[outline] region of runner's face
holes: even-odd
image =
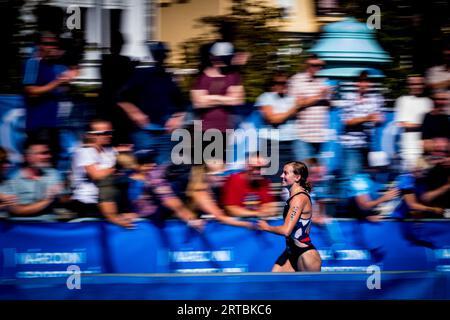
[[[300,176],[295,174],[292,166],[290,165],[285,165],[283,169],[283,171],[280,177],[281,177],[282,181],[282,186],[289,187],[293,185],[294,183],[299,181],[300,180]]]

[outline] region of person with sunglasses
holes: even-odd
[[[61,62],[61,58],[64,52],[61,48],[59,37],[55,34],[50,32],[40,32],[38,40],[36,54],[25,62],[23,81],[26,110],[26,132],[28,137],[34,137],[39,136],[43,139],[48,140],[49,146],[54,153],[53,164],[57,164],[64,155],[66,153],[61,142],[60,129],[63,125],[61,116],[63,108],[65,111],[71,103],[69,95],[69,83],[78,76],[79,72],[77,68],[70,68]]]
[[[296,101],[295,97],[288,95],[288,89],[287,85],[288,77],[285,73],[276,73],[272,78],[270,91],[265,92],[258,97],[255,106],[258,107],[266,123],[265,128],[261,130],[261,138],[265,140],[261,145],[268,145],[267,150],[272,150],[271,146],[275,144],[279,146],[273,150],[279,158],[279,163],[285,163],[294,158],[294,142],[297,137],[295,117],[300,108]],[[270,176],[271,180],[278,183],[282,168],[280,168],[277,174]],[[276,130],[278,135],[274,134]]]
[[[314,157],[319,157],[322,147],[329,139],[329,112],[331,91],[324,78],[318,78],[318,72],[325,63],[315,55],[311,55],[306,61],[307,67],[305,72],[295,74],[290,78],[288,86],[288,94],[296,98],[299,110],[297,114],[297,139],[295,143],[295,160],[304,160]]]
[[[355,92],[346,92],[342,94],[340,116],[343,127],[342,133],[338,136],[342,147],[342,159],[341,172],[344,185],[355,175],[361,172],[368,162],[369,151],[371,153],[371,143],[375,138],[375,130],[386,120],[383,113],[384,97],[373,89],[374,85],[367,70],[361,71],[355,84]]]
[[[257,153],[249,155],[246,162],[246,167],[244,171],[232,174],[226,181],[222,190],[222,197],[221,201],[226,213],[231,216],[238,217],[256,217],[271,216],[276,214],[277,202],[270,192],[270,181],[262,175],[262,169],[268,165],[268,160]]]
[[[81,217],[102,217],[99,207],[99,186],[105,179],[109,179],[115,172],[117,152],[111,145],[112,137],[112,127],[110,122],[105,120],[97,119],[91,122],[89,126],[89,130],[86,135],[85,144],[75,151],[72,163],[72,185],[73,189],[71,210],[75,212]],[[114,223],[120,222],[116,215],[112,215],[105,218]],[[124,225],[129,225],[125,222]]]

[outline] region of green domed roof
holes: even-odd
[[[320,38],[316,44],[309,52],[317,54],[322,59],[327,62],[327,67],[319,73],[326,76],[327,68],[333,68],[333,74],[339,74],[339,68],[342,67],[342,77],[348,77],[354,76],[355,72],[352,71],[352,67],[359,68],[373,67],[375,65],[385,63],[390,61],[390,57],[388,53],[382,49],[375,38],[375,30],[369,29],[365,23],[362,23],[353,18],[347,18],[345,20],[329,24],[324,27]]]

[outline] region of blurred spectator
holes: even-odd
[[[445,156],[442,156],[431,158],[434,164],[427,174],[424,181],[425,188],[425,192],[421,196],[421,200],[427,205],[446,209],[450,209],[450,157],[448,148],[447,144],[447,152]]]
[[[370,221],[377,221],[384,217],[378,210],[379,206],[388,202],[398,197],[400,191],[396,188],[389,188],[383,195],[381,191],[383,190],[385,181],[380,181],[382,177],[381,173],[385,171],[388,164],[389,164],[387,156],[384,152],[377,152],[370,155],[368,164],[363,172],[353,175],[348,183],[348,195],[350,203],[349,212],[352,215],[357,218],[364,218]]]
[[[202,122],[202,130],[203,132],[209,129],[218,129],[222,134],[222,138],[225,143],[223,147],[225,151],[226,145],[226,129],[234,129],[236,123],[233,123],[232,108],[244,104],[244,89],[242,85],[241,78],[239,74],[235,72],[227,72],[227,66],[229,66],[229,60],[233,53],[233,49],[231,43],[219,42],[213,45],[210,50],[210,57],[211,65],[205,68],[198,77],[191,91],[191,97],[194,109],[199,118]],[[225,160],[225,152],[223,158]]]
[[[251,155],[247,160],[245,171],[233,174],[227,180],[224,186],[222,202],[227,213],[232,216],[243,217],[247,217],[268,216],[276,214],[277,205],[274,198],[270,193],[270,181],[262,176],[261,171],[262,167],[267,166],[267,160],[258,155]]]
[[[410,218],[408,217],[419,218],[442,217],[444,210],[443,208],[426,206],[421,199],[425,191],[426,186],[425,183],[426,176],[429,166],[423,158],[419,158],[414,169],[411,173],[405,173],[396,178],[396,185],[401,192],[402,200],[400,204],[395,209],[391,217],[396,218]]]
[[[450,138],[450,121],[445,109],[450,97],[446,92],[438,92],[433,94],[433,99],[434,105],[432,110],[425,115],[421,128],[423,144],[425,153],[433,153],[435,154],[441,151],[438,149],[443,149],[444,155],[445,156],[447,151]]]
[[[215,41],[205,44],[201,46],[199,52],[200,62],[198,70],[202,73],[206,68],[211,66],[210,51],[213,46],[217,43],[226,43],[232,48],[233,54],[227,57],[229,64],[228,69],[233,72],[239,72],[239,68],[247,63],[249,56],[248,52],[235,52],[235,46],[233,45],[235,32],[234,30],[233,23],[228,21],[221,21],[218,28],[219,38]]]
[[[158,212],[158,205],[157,198],[150,187],[149,188],[151,181],[147,181],[150,174],[156,165],[154,160],[155,154],[146,150],[141,150],[135,154],[135,161],[136,163],[134,172],[129,177],[129,184],[127,194],[130,202],[133,207],[133,211],[140,217],[149,217]]]
[[[224,163],[219,164],[210,162],[197,166],[193,166],[187,191],[188,198],[194,210],[199,210],[204,214],[210,215],[220,222],[225,224],[249,228],[254,228],[254,226],[251,222],[238,220],[236,218],[228,216],[220,206],[219,204],[220,198],[217,192],[222,188],[225,182],[225,167]]]
[[[119,106],[124,110],[128,117],[133,122],[135,127],[132,135],[132,139],[136,150],[142,150],[155,149],[158,153],[157,162],[162,163],[170,159],[170,155],[172,143],[170,137],[170,133],[183,125],[186,107],[180,90],[178,86],[174,81],[171,74],[167,72],[164,65],[167,55],[168,50],[165,44],[160,42],[155,42],[150,45],[150,50],[155,62],[154,67],[137,69],[134,74],[121,90],[117,101]]]
[[[296,160],[304,160],[313,157],[318,157],[321,151],[322,145],[329,140],[329,125],[330,89],[327,85],[325,79],[317,78],[317,73],[324,64],[324,61],[320,60],[317,56],[313,55],[306,60],[307,67],[306,71],[302,73],[297,73],[289,79],[288,94],[296,98],[299,109],[297,120],[298,139],[295,146]]]
[[[118,31],[114,31],[111,36],[111,43],[110,54],[106,54],[102,56],[102,62],[100,67],[100,71],[102,86],[100,93],[100,107],[97,116],[103,119],[107,119],[111,121],[116,134],[113,137],[113,145],[132,143],[129,135],[131,134],[132,124],[122,109],[116,105],[117,94],[121,88],[128,80],[131,76],[137,63],[132,61],[129,57],[124,56],[120,54],[124,43],[123,35]]]
[[[298,135],[295,118],[299,109],[295,98],[287,94],[287,84],[288,78],[285,74],[279,73],[274,75],[270,92],[266,92],[259,96],[255,104],[259,109],[265,120],[266,124],[266,128],[262,129],[260,133],[260,137],[265,140],[262,144],[267,145],[267,150],[271,150],[277,154],[270,157],[278,156],[280,164],[286,163],[295,158],[294,153],[294,142]],[[270,177],[279,183],[282,169],[281,164],[276,175]],[[271,148],[273,143],[278,144],[278,148]],[[270,134],[277,130],[278,137]],[[271,131],[264,130],[269,128]],[[274,139],[279,141],[272,141]]]
[[[98,181],[97,186],[99,190],[98,205],[100,212],[107,220],[122,227],[131,229],[135,227],[134,222],[137,216],[132,205],[131,204],[128,193],[130,185],[130,175],[138,168],[133,156],[128,153],[119,153],[116,159],[117,161],[114,174],[112,174]]]
[[[58,62],[62,54],[57,36],[48,32],[44,32],[39,35],[38,49],[35,56],[26,61],[23,82],[26,99],[26,130],[29,137],[35,137],[39,135],[49,140],[49,145],[55,156],[53,160],[56,164],[61,153],[61,144],[59,131],[60,121],[58,117],[58,113],[61,109],[63,103],[67,104],[69,100],[68,93],[68,83],[78,75],[78,70],[74,67],[69,69],[67,66],[63,65]]]
[[[116,155],[116,151],[111,147],[112,133],[112,128],[111,123],[105,120],[93,120],[90,124],[90,131],[87,132],[86,139],[86,143],[75,151],[72,163],[72,182],[73,186],[72,205],[72,210],[79,214],[81,217],[86,216],[99,216],[98,202],[99,198],[99,191],[97,183],[115,173]]]
[[[45,214],[52,214],[55,206],[63,192],[63,183],[59,172],[51,167],[51,156],[49,148],[46,142],[28,140],[26,144],[24,154],[25,160],[23,167],[12,175],[8,182],[7,189],[9,194],[13,194],[17,199],[17,203],[11,206],[9,210],[12,216],[41,216]]]
[[[312,188],[311,191],[311,195],[314,214],[313,215],[313,220],[317,223],[321,224],[325,221],[327,217],[326,210],[326,203],[330,196],[330,185],[331,181],[328,180],[326,175],[327,171],[325,166],[320,164],[317,158],[311,158],[306,160],[309,172],[308,180],[311,184]]]
[[[356,84],[357,91],[342,95],[342,111],[341,116],[344,123],[344,131],[340,138],[342,146],[343,157],[342,162],[342,172],[344,179],[348,179],[353,175],[359,173],[367,163],[367,158],[374,127],[385,120],[381,112],[384,101],[382,97],[378,94],[369,92],[371,85],[367,71],[362,71]]]
[[[137,171],[130,176],[130,181],[128,195],[135,212],[140,217],[146,217],[154,219],[164,219],[173,214],[178,218],[187,223],[187,225],[199,231],[203,230],[203,222],[198,217],[186,204],[186,199],[182,194],[186,193],[187,184],[182,176],[186,171],[187,167],[179,166],[172,166],[167,164],[155,165],[155,152],[143,150],[136,153],[138,167]]]
[[[9,168],[10,168],[10,163],[8,153],[6,149],[0,146],[0,189],[1,191],[1,186],[3,186],[5,181],[7,180]]]
[[[8,194],[8,186],[7,182],[9,166],[10,166],[8,156],[8,152],[2,147],[0,147],[0,217],[4,217],[7,216],[7,212],[11,206],[16,204],[16,198],[14,195]]]
[[[435,66],[429,69],[426,76],[427,83],[435,92],[440,91],[444,91],[450,94],[450,46],[448,43],[446,47],[443,51],[443,61],[442,65]],[[449,110],[446,110],[448,115]]]
[[[420,128],[424,118],[425,114],[429,112],[432,108],[432,100],[424,96],[424,78],[420,76],[409,76],[407,80],[409,91],[409,95],[405,95],[398,98],[395,103],[395,116],[394,120],[398,126],[402,128],[400,147],[401,148],[400,152],[402,160],[402,170],[408,170],[412,169],[423,152],[423,148],[420,133]]]
[[[69,69],[78,69],[80,64],[83,59],[84,49],[86,44],[84,31],[77,29],[72,30],[61,33],[59,37],[62,54],[59,60],[61,64],[68,66]]]

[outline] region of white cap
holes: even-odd
[[[368,157],[368,163],[370,167],[377,167],[386,166],[390,164],[390,162],[387,153],[383,151],[376,151],[374,152],[369,152]]]
[[[217,42],[211,47],[210,52],[213,56],[228,56],[233,55],[234,51],[233,45],[229,42]]]

